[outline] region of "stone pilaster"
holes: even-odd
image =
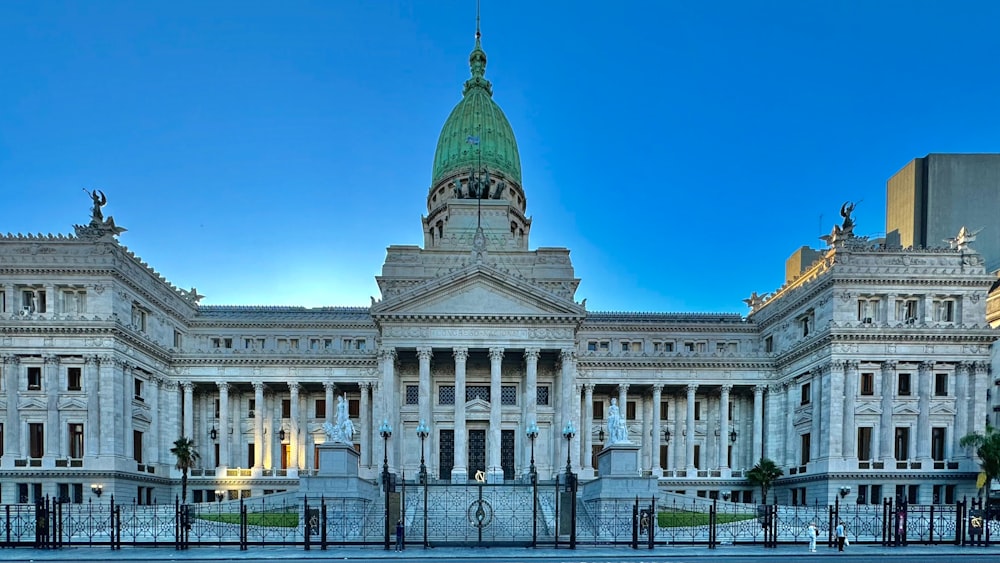
[[[432,423],[431,406],[431,362],[433,353],[431,347],[418,347],[417,354],[419,365],[419,378],[418,382],[419,388],[419,419],[425,421],[428,425]]]
[[[764,426],[763,413],[763,397],[765,389],[765,385],[756,385],[753,389],[753,402],[752,439],[752,450],[749,462],[750,466],[754,465],[764,456],[763,449],[763,430]]]
[[[893,429],[892,422],[894,390],[893,386],[896,375],[896,362],[892,361],[882,362],[881,369],[881,415],[879,423],[879,454],[887,469],[895,467],[893,444]]]
[[[300,386],[298,382],[288,382],[290,397],[290,413],[288,443],[289,441],[288,464],[289,474],[298,474],[299,466],[300,437],[299,430],[300,408],[299,410],[300,390]]]
[[[854,467],[853,462],[857,461],[857,429],[855,425],[855,413],[859,382],[859,361],[847,361],[845,365],[845,384],[843,413],[842,452],[843,457],[852,461],[849,467]]]
[[[18,409],[13,407],[17,405],[18,393],[18,373],[20,369],[19,357],[11,355],[6,355],[2,357],[3,363],[4,388],[7,406],[5,424],[3,456],[0,462],[3,468],[12,468],[15,458],[20,459],[25,456],[21,449],[21,433],[19,429],[23,426],[20,421]],[[7,294],[9,299],[13,299],[13,294],[10,290]],[[98,434],[91,433],[96,438]]]
[[[61,449],[61,437],[66,433],[62,431],[59,417],[58,400],[60,388],[59,383],[59,373],[60,361],[57,356],[44,356],[43,361],[43,377],[44,383],[43,388],[46,394],[47,408],[47,418],[45,428],[45,456],[54,459],[61,456],[61,452],[66,450]]]
[[[728,458],[730,419],[729,421],[729,411],[730,393],[732,389],[732,385],[722,385],[720,393],[719,416],[719,427],[720,431],[719,442],[719,465],[722,477],[726,478],[731,477],[731,471]]]
[[[593,433],[592,429],[594,420],[593,405],[593,399],[594,383],[583,383],[584,397],[583,401],[584,415],[584,419],[581,430],[584,434],[584,450],[583,463],[582,467],[584,471],[593,471],[592,459],[593,443]]]
[[[540,349],[536,348],[528,348],[524,350],[525,372],[524,418],[523,426],[525,430],[533,422],[537,424],[537,370],[538,360],[540,356]],[[523,446],[522,448],[523,472],[528,475],[530,468],[531,445],[527,439],[522,441]]]
[[[182,403],[183,415],[182,436],[192,439],[195,433],[194,428],[193,383],[186,380],[180,382],[183,395]]]
[[[370,382],[359,382],[361,396],[360,401],[360,414],[361,418],[359,426],[361,447],[361,466],[370,468],[372,466],[371,441],[373,421],[371,417],[369,395],[370,395],[372,386]],[[328,401],[328,414],[331,405]]]
[[[968,432],[970,414],[963,409],[956,409],[956,414],[954,418],[953,438],[952,440],[953,444],[952,449],[956,458],[969,459],[970,449],[961,446],[960,441]],[[961,362],[956,365],[955,370],[955,392],[957,405],[969,405],[969,400],[968,393],[971,368],[971,362]]]
[[[685,444],[686,448],[686,472],[688,477],[697,477],[697,470],[695,464],[695,398],[698,384],[689,384],[687,387],[686,410]]]
[[[916,460],[923,463],[923,467],[932,468],[931,448],[930,400],[932,393],[931,381],[932,377],[933,362],[921,362],[918,367],[918,383],[917,387],[918,401],[918,413],[916,433]]]
[[[215,382],[219,391],[219,427],[218,431],[219,437],[219,464],[217,470],[217,476],[225,476],[225,471],[231,463],[230,457],[229,420],[229,393],[230,387],[228,383],[224,381]],[[259,403],[255,403],[255,414],[263,405]]]
[[[487,477],[489,482],[496,483],[503,483],[503,471],[501,465],[501,454],[500,450],[501,442],[501,383],[502,379],[501,370],[504,351],[502,347],[489,348],[490,367],[490,412],[489,417],[490,423],[487,456]]]
[[[333,424],[336,420],[335,409],[335,392],[336,386],[334,382],[330,381],[323,382],[325,396],[324,394],[325,402],[325,413],[324,411],[325,422]]]
[[[827,384],[823,387],[828,390],[824,402],[829,407],[823,411],[827,413],[829,418],[828,427],[822,436],[829,458],[842,461],[843,456],[844,414],[845,406],[848,402],[845,397],[846,375],[846,361],[833,361],[830,366],[829,375],[825,377]]]
[[[801,447],[801,442],[798,438],[798,433],[795,427],[794,420],[794,414],[796,406],[795,393],[798,388],[794,383],[788,382],[785,387],[785,396],[786,394],[785,409],[786,424],[785,431],[785,465],[788,467],[797,467],[802,456]]]

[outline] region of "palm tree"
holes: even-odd
[[[960,443],[962,447],[976,447],[976,454],[979,458],[982,472],[985,477],[984,487],[987,506],[989,506],[989,495],[992,481],[1000,477],[1000,430],[987,423],[985,433],[971,433],[961,438]]]
[[[195,450],[193,441],[184,437],[180,437],[174,443],[170,451],[176,458],[176,468],[182,471],[182,491],[181,500],[182,504],[186,503],[186,499],[188,475],[188,470],[194,467],[199,458],[199,453]]]
[[[747,479],[752,484],[760,487],[762,495],[761,503],[766,504],[767,493],[774,481],[783,475],[783,470],[778,467],[772,459],[762,457],[758,463],[747,473]]]

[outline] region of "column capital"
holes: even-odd
[[[560,350],[560,359],[565,362],[571,361],[575,360],[576,351],[572,348],[565,348]]]
[[[692,383],[686,386],[687,391],[688,395],[694,395],[698,388],[698,384]]]
[[[630,386],[630,384],[626,383],[622,383],[618,385],[618,389],[619,393],[627,393],[628,390]]]
[[[336,391],[336,383],[332,381],[325,381],[322,383],[325,391]],[[364,383],[363,383],[358,384],[363,386],[366,384]]]
[[[921,361],[918,366],[918,370],[921,372],[930,372],[934,367],[935,363],[932,361]]]
[[[46,364],[53,364],[57,365],[61,362],[59,356],[53,355],[47,355],[43,357],[43,362]]]
[[[252,382],[252,385],[254,389],[255,393],[264,393],[266,389],[267,391],[267,386],[262,382]]]
[[[224,381],[217,381],[216,384],[217,385],[220,392],[221,393],[228,393],[230,389],[230,386],[228,382]]]
[[[416,350],[418,359],[423,360],[430,360],[433,355],[433,351],[431,347],[418,347]]]
[[[525,348],[523,355],[526,361],[533,361],[537,362],[540,356],[540,348]]]
[[[453,355],[456,361],[467,361],[469,354],[468,348],[464,347],[454,347],[453,350]]]
[[[192,392],[193,390],[193,382],[189,380],[183,380],[179,382],[179,383],[184,392]]]
[[[664,385],[660,383],[657,383],[652,385],[652,389],[653,393],[662,393],[662,391],[664,387]]]
[[[505,349],[502,347],[490,347],[489,350],[489,357],[491,361],[496,360],[498,361],[503,359]]]
[[[767,385],[761,384],[756,384],[753,389],[755,397],[756,396],[762,396],[765,391],[766,389],[767,391]]]
[[[888,361],[881,362],[881,372],[891,372],[896,370],[897,362],[892,360]]]
[[[855,372],[860,369],[860,362],[856,360],[846,360],[845,365],[846,370]]]
[[[733,388],[733,384],[725,384],[721,386],[721,393],[727,395],[731,392]]]
[[[387,346],[381,346],[378,351],[378,358],[383,361],[395,361],[397,355],[397,351],[395,347]]]
[[[300,384],[296,381],[292,381],[287,383],[291,395],[298,395],[300,388]]]
[[[595,387],[595,383],[583,383],[583,385],[584,389],[587,394],[592,394]]]

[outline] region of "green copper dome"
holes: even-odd
[[[487,57],[480,44],[478,31],[475,46],[470,55],[471,78],[465,82],[462,99],[454,108],[442,128],[437,145],[432,172],[432,188],[454,173],[472,168],[484,167],[494,172],[498,172],[517,183],[521,184],[521,166],[514,133],[502,110],[492,99],[492,84],[484,78]]]

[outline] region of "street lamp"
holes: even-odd
[[[526,430],[526,435],[529,440],[531,445],[530,474],[532,483],[537,482],[537,475],[534,452],[535,442],[539,434],[539,429],[535,421],[533,419],[529,424]]]
[[[103,485],[101,484],[92,484],[91,488],[93,493],[98,497],[102,496],[103,490]]]
[[[383,439],[384,447],[384,456],[382,476],[385,498],[385,513],[384,549],[388,551],[390,540],[390,505],[389,476],[387,452],[387,442],[392,434],[392,428],[387,419],[385,419],[379,428],[379,433]]]
[[[567,442],[567,461],[566,472],[568,477],[572,473],[570,456],[571,448],[571,440],[575,437],[576,431],[573,425],[572,421],[568,421],[563,430],[563,435]]]
[[[215,490],[215,495],[217,502],[221,503],[223,499],[224,495],[224,491],[222,490]]]
[[[729,437],[730,441],[734,443],[737,439],[738,435],[737,431],[735,429],[731,429],[729,433]]]
[[[383,483],[387,490],[388,488],[388,478],[389,472],[388,468],[387,447],[387,442],[392,434],[392,428],[387,419],[385,419],[378,430],[383,439],[384,445],[383,476]]]
[[[420,439],[421,443],[420,479],[422,484],[427,482],[427,474],[425,462],[424,447],[424,441],[429,435],[429,429],[422,418],[416,429],[417,434]]]
[[[284,441],[286,437],[286,433],[284,429],[282,429],[284,428],[280,429],[278,434],[279,440],[283,442]]]
[[[840,487],[839,492],[841,498],[844,498],[849,495],[851,491],[851,487],[846,485]]]
[[[728,490],[725,490],[721,491],[721,494],[723,501],[728,502],[731,496],[731,492]]]
[[[667,429],[664,429],[663,433],[664,437],[664,441],[665,443],[669,443],[672,435],[668,427]]]

